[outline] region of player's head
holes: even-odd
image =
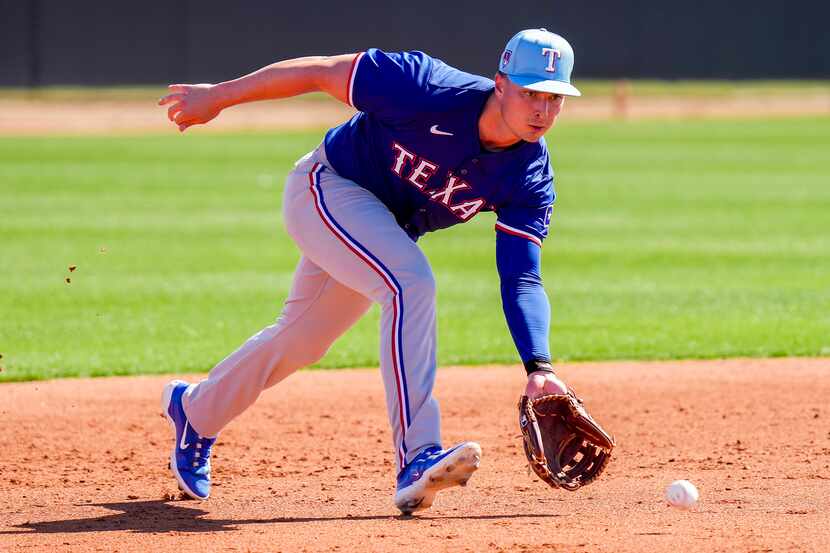
[[[513,133],[524,141],[537,142],[554,123],[563,106],[565,96],[577,96],[582,95],[570,82],[574,58],[573,49],[565,39],[544,29],[531,29],[521,31],[511,38],[501,55],[495,93],[499,103],[503,120]]]

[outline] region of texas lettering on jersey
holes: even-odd
[[[397,142],[393,142],[392,147],[394,158],[390,168],[395,175],[414,186],[432,200],[445,206],[457,217],[462,221],[466,221],[480,211],[486,201],[482,198],[468,199],[457,203],[453,203],[453,194],[459,190],[471,189],[471,184],[448,171],[443,187],[429,187],[429,181],[439,169],[439,165],[428,160],[407,149]]]
[[[356,60],[350,79],[350,100],[358,112],[353,118],[328,132],[325,141],[326,158],[332,170],[371,192],[380,199],[413,240],[428,233],[472,220],[479,212],[494,211],[497,218],[496,230],[520,236],[540,245],[547,233],[545,212],[554,199],[553,176],[545,141],[523,142],[499,152],[483,151],[476,122],[494,89],[493,80],[460,71],[422,52],[385,52],[370,48]],[[555,68],[560,59],[553,51],[542,57],[539,48],[540,60]]]

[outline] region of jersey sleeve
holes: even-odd
[[[549,300],[542,283],[541,272],[541,249],[527,240],[505,233],[498,233],[496,243],[496,257],[497,267],[500,278],[503,309],[507,324],[519,354],[524,364],[534,360],[551,361],[548,337],[550,329],[550,307]]]
[[[543,154],[538,156],[532,163],[528,164],[526,172],[516,193],[506,202],[496,209],[497,221],[495,225],[496,231],[523,238],[541,246],[548,233],[555,197],[553,181],[553,174],[546,148],[542,143]]]
[[[355,59],[350,77],[348,99],[350,105],[360,111],[370,113],[390,122],[408,120],[424,106],[427,99],[430,76],[434,60],[425,53],[417,51],[389,53],[373,48],[359,54]]]

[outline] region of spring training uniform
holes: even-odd
[[[435,283],[429,264],[416,242],[421,235],[468,221],[481,211],[496,212],[496,258],[506,319],[522,361],[550,360],[548,341],[550,308],[540,277],[541,243],[547,234],[554,198],[553,179],[546,144],[521,142],[501,152],[483,151],[478,132],[478,119],[495,84],[490,80],[458,70],[422,52],[388,53],[372,48],[356,56],[349,80],[348,102],[360,111],[347,122],[329,131],[322,145],[299,160],[286,180],[283,208],[286,228],[302,252],[289,296],[277,322],[263,329],[216,366],[207,378],[187,391],[183,401],[190,423],[201,436],[213,436],[255,401],[260,393],[295,371],[320,359],[336,339],[357,321],[375,301],[381,304],[380,361],[398,469],[425,447],[441,443],[439,407],[432,395],[436,364]]]

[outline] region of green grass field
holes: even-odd
[[[322,132],[245,135],[179,135],[171,130],[170,135],[122,138],[0,138],[0,330],[0,381],[64,376],[204,371],[278,315],[299,254],[282,229],[279,208],[283,177],[294,160],[317,143]],[[552,351],[560,360],[708,358],[738,356],[830,355],[830,118],[765,121],[562,123],[549,136],[559,196],[544,256],[544,277],[553,308]],[[421,243],[430,256],[439,286],[439,363],[513,363],[518,360],[502,316],[494,260],[493,215],[484,213],[471,222],[424,238]],[[321,367],[376,365],[378,309],[374,310],[332,348]]]

